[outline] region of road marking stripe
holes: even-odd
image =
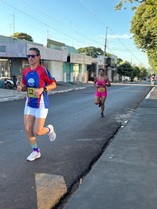
[[[149,92],[145,98],[145,99],[149,99],[151,95],[152,91],[153,92],[155,88],[154,86],[150,92]]]

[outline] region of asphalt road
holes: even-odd
[[[76,188],[81,179],[89,172],[91,167],[96,161],[104,150],[106,146],[114,140],[114,136],[121,126],[133,115],[136,108],[141,101],[146,95],[151,88],[147,86],[133,86],[129,85],[119,86],[114,85],[108,89],[108,98],[106,104],[106,111],[104,119],[100,117],[100,109],[93,104],[95,88],[91,87],[86,89],[60,94],[50,95],[50,107],[47,119],[46,124],[52,123],[57,134],[57,138],[55,142],[51,143],[46,136],[42,137],[38,137],[38,144],[42,153],[42,158],[33,162],[27,162],[26,157],[30,154],[31,149],[24,133],[23,118],[23,114],[24,100],[5,102],[0,103],[0,116],[1,120],[0,125],[0,166],[1,170],[0,175],[0,209],[47,209],[56,204],[60,198],[75,187]],[[62,206],[57,206],[58,208]]]

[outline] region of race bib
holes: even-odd
[[[32,88],[28,87],[27,90],[28,97],[33,98],[38,98],[38,96],[34,94],[34,92],[35,88]]]
[[[101,93],[105,92],[105,88],[104,87],[100,87],[99,89],[98,87],[98,92]]]

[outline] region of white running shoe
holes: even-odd
[[[49,139],[50,141],[54,141],[56,138],[56,134],[54,130],[54,127],[51,125],[46,126],[50,129],[50,132],[48,133]]]
[[[41,157],[41,155],[40,150],[38,153],[37,151],[33,151],[27,158],[28,161],[33,161]]]

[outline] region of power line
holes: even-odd
[[[32,0],[27,0],[27,2],[23,0],[19,2],[24,4],[24,5],[23,9],[19,9],[19,7],[12,5],[7,2],[3,0],[1,0],[3,3],[26,16],[30,18],[32,20],[30,21],[35,21],[42,25],[42,26],[46,27],[45,32],[47,37],[47,31],[50,29],[56,33],[57,34],[58,33],[59,35],[64,37],[64,39],[70,42],[74,40],[76,41],[76,45],[84,44],[95,45],[102,45],[101,40],[97,38],[98,39],[93,39],[91,33],[91,36],[87,36],[87,35],[79,31],[81,31],[82,30],[77,30],[73,27],[72,23],[68,24],[63,22],[65,20],[59,20],[58,16],[56,13],[56,11],[51,8],[46,4],[44,4],[41,9],[41,7],[40,0],[38,1],[34,4],[32,4]],[[82,0],[80,0],[80,2],[97,20],[101,24],[106,27],[104,23],[98,16],[95,11],[91,9],[85,4],[84,4]],[[117,39],[122,47],[134,57],[139,61],[140,61],[129,48],[124,45],[117,37]],[[84,42],[82,41],[74,35],[71,34],[73,33],[68,33],[64,31],[63,26],[70,29],[70,31],[73,31],[79,37],[83,38]],[[39,20],[36,16],[31,15],[31,12],[35,14],[37,14],[35,13],[41,14],[41,18]],[[39,25],[34,23],[34,27],[38,28],[39,31],[43,31],[43,27],[38,27]],[[109,43],[106,47],[108,49],[110,49]],[[123,49],[119,49],[119,51],[121,50]],[[111,33],[111,28],[110,31]],[[50,35],[50,30],[49,33]]]
[[[116,38],[123,47],[128,51],[129,51],[129,53],[133,56],[139,61],[141,62],[141,60],[133,53],[132,52],[125,44],[123,44],[119,38]],[[115,35],[114,31],[113,34]],[[110,28],[110,30],[111,30],[111,29]]]
[[[104,25],[103,21],[99,18],[98,17],[98,16],[95,11],[94,11],[90,8],[81,0],[80,1],[84,6],[91,14],[92,15],[104,26]],[[125,44],[124,44],[120,41],[121,40],[117,38],[117,39],[122,46],[135,58],[136,58],[136,60],[140,61],[141,63],[141,61],[137,56],[133,54],[131,50],[127,47],[126,48]]]
[[[55,27],[54,28],[54,20],[56,20],[57,23],[56,24],[57,26],[61,24],[64,25],[64,24],[56,18],[49,16],[47,10],[48,12],[47,8],[42,8],[42,10],[37,7],[37,6],[33,8],[32,2],[31,1],[31,6],[27,3],[23,1],[20,2],[22,2],[29,8],[29,12],[26,12],[26,7],[24,7],[25,10],[20,9],[2,0],[4,4],[8,5],[9,6],[15,10],[16,10],[21,13],[32,19],[37,21],[38,22],[42,25],[47,27],[53,30],[53,31],[57,31],[60,34],[65,35],[66,39],[69,39],[69,41],[73,40],[73,39],[80,44],[80,40],[79,40],[68,34],[64,32],[65,31],[60,29],[60,30]],[[70,27],[70,29],[76,33],[78,35],[89,41],[90,39],[93,42],[97,43],[98,42],[92,39],[92,38],[85,35],[79,31],[75,30],[74,28]],[[47,20],[43,21],[42,19],[42,21],[35,17],[31,15],[30,16],[30,11],[34,12],[38,11],[41,15],[43,20],[43,17]],[[67,27],[69,27],[69,25],[65,25]],[[45,13],[43,11],[46,11],[46,16]],[[48,24],[49,19],[50,21]]]

